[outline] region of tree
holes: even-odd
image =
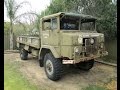
[[[5,0],[4,3],[7,10],[7,15],[10,20],[10,49],[13,50],[13,33],[14,35],[13,30],[14,21],[19,18],[19,17],[23,15],[24,14],[18,15],[17,16],[18,11],[23,5],[24,4],[30,4],[27,2],[23,2],[19,3],[19,4],[14,1],[16,0]]]

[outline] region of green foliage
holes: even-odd
[[[13,29],[15,35],[19,35],[23,33],[26,33],[26,28],[29,26],[27,25],[23,25],[26,27],[22,27],[24,26],[20,24],[14,24]],[[5,34],[9,35],[10,33],[10,22],[4,22],[4,34],[7,35]]]
[[[116,28],[117,21],[116,17],[117,13],[117,8],[116,3],[112,3],[112,0],[52,0],[51,4],[46,8],[48,9],[46,9],[42,12],[40,16],[42,17],[46,15],[48,15],[59,12],[70,12],[79,13],[91,15],[96,17],[100,20],[97,21],[97,31],[105,34],[106,39],[108,39],[115,38],[117,33],[117,26]]]
[[[23,78],[23,75],[19,72],[17,70],[15,65],[9,64],[6,63],[4,67],[4,89],[7,90],[38,90],[38,88],[30,83],[24,76]]]
[[[8,34],[9,32],[10,27],[10,23],[8,22],[4,22],[4,34]]]

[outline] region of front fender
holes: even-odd
[[[54,47],[49,45],[42,45],[41,50],[40,48],[39,56],[40,56],[42,49],[49,49],[52,53],[55,58],[60,58],[60,56]]]

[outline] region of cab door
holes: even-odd
[[[42,37],[42,44],[45,45],[58,46],[59,44],[59,34],[58,25],[59,27],[58,22],[58,17],[53,17],[55,18],[46,19],[48,20],[43,20],[43,24]]]

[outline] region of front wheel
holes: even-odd
[[[94,59],[91,60],[82,62],[81,62],[75,65],[79,68],[87,71],[89,70],[93,67],[94,63]]]
[[[54,57],[52,54],[53,53],[47,53],[44,58],[44,64],[45,72],[48,78],[54,81],[59,80],[62,76],[63,71],[62,64],[60,60],[55,58]]]

